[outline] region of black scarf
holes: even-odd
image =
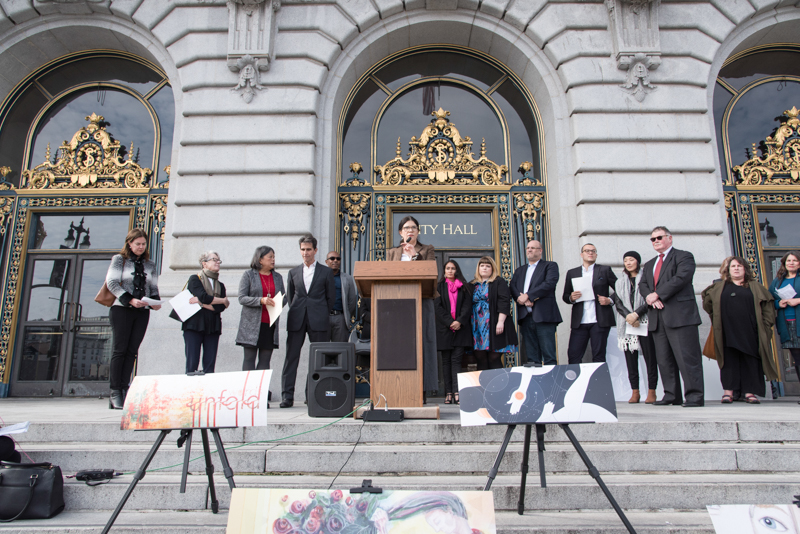
[[[146,295],[146,275],[144,271],[144,261],[141,256],[136,256],[132,254],[130,260],[134,262],[133,285],[134,289],[132,294],[133,298],[140,299]]]

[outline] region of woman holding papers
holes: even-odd
[[[511,293],[507,282],[500,276],[494,260],[489,256],[480,257],[475,274],[473,296],[472,328],[474,348],[479,370],[502,368],[502,353],[514,353],[518,340],[511,314]]]
[[[281,275],[274,270],[275,262],[275,252],[270,246],[260,246],[256,250],[251,261],[251,269],[244,273],[239,284],[238,299],[242,307],[240,322],[235,344],[242,346],[244,350],[243,370],[259,370],[270,369],[270,361],[273,350],[278,347],[278,326],[280,310],[285,302],[285,289]],[[280,294],[281,300],[276,299]]]
[[[221,313],[229,306],[225,286],[218,279],[221,263],[221,259],[215,250],[202,253],[199,260],[202,269],[199,273],[191,276],[187,283],[187,289],[193,295],[189,301],[192,304],[199,304],[201,309],[182,323],[182,327],[185,344],[186,364],[186,374],[197,371],[199,366],[201,347],[203,352],[203,373],[214,373],[219,340],[221,333]]]
[[[645,404],[654,404],[656,400],[656,390],[658,382],[658,373],[655,348],[652,338],[647,335],[646,318],[648,307],[643,296],[639,292],[641,256],[635,251],[625,252],[623,259],[623,276],[618,279],[615,284],[615,291],[611,296],[616,310],[624,321],[617,321],[618,347],[623,350],[626,360],[629,380],[632,391],[632,396],[628,403],[638,403],[640,399],[639,354],[640,348],[646,364],[648,383],[648,393]],[[644,327],[643,335],[638,335],[627,331]]]
[[[148,325],[150,308],[157,310],[162,306],[153,302],[149,304],[143,300],[148,298],[156,302],[161,301],[157,285],[158,275],[154,262],[149,260],[147,235],[143,230],[136,228],[127,233],[124,245],[120,253],[112,257],[106,280],[107,289],[118,298],[110,308],[109,317],[113,335],[113,350],[110,363],[110,384],[111,394],[109,402],[109,409],[122,409],[140,344],[143,339]]]
[[[771,348],[772,328],[775,322],[775,309],[772,296],[766,288],[756,281],[747,261],[735,255],[730,261],[727,270],[722,273],[722,278],[702,291],[703,307],[711,318],[714,336],[715,354],[720,370],[721,380],[724,391],[721,402],[727,404],[733,402],[733,390],[740,390],[748,404],[761,404],[757,397],[765,395],[764,375],[770,380],[778,379],[778,374],[772,356]]]
[[[800,379],[800,327],[797,320],[796,307],[800,302],[800,286],[797,275],[800,268],[800,252],[793,251],[784,255],[781,260],[781,264],[776,277],[770,285],[770,292],[775,297],[774,305],[777,311],[776,325],[781,339],[782,348],[789,350],[792,357],[797,375]]]
[[[472,287],[465,279],[457,262],[451,259],[445,264],[443,275],[438,283],[437,290],[439,294],[434,303],[437,322],[437,349],[441,352],[445,391],[445,404],[459,404],[457,375],[461,370],[461,361],[466,349],[472,347],[473,340],[470,325],[472,310],[472,298],[471,291]]]

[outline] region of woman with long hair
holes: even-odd
[[[654,344],[651,336],[647,335],[641,336],[626,333],[627,324],[636,327],[646,322],[647,304],[639,291],[639,283],[641,279],[641,257],[637,251],[629,251],[623,255],[623,276],[616,280],[615,291],[611,297],[614,302],[616,310],[624,321],[617,321],[617,331],[618,345],[625,355],[632,395],[628,403],[638,403],[640,399],[639,354],[640,349],[645,361],[647,371],[648,387],[648,394],[645,400],[645,404],[654,404],[656,400],[656,390],[658,382],[658,371]]]
[[[139,347],[144,338],[149,320],[150,309],[159,310],[161,305],[150,306],[142,299],[146,297],[160,301],[158,286],[158,275],[155,264],[149,259],[147,234],[139,228],[133,228],[127,235],[120,253],[112,257],[106,279],[107,288],[116,298],[108,313],[113,335],[113,350],[110,363],[110,390],[109,409],[122,409],[137,356]]]
[[[445,404],[459,404],[457,376],[461,369],[462,358],[467,347],[472,347],[473,341],[470,325],[472,310],[472,302],[471,285],[467,283],[457,262],[451,259],[444,265],[443,274],[438,283],[437,289],[439,296],[434,300],[437,324],[437,349],[441,352],[445,391]]]
[[[472,322],[473,346],[479,370],[499,368],[503,366],[501,357],[503,353],[514,353],[518,344],[518,339],[511,315],[511,293],[507,283],[499,274],[495,261],[490,256],[484,256],[479,260],[473,281],[473,313]]]
[[[769,380],[777,379],[778,375],[771,353],[772,328],[775,321],[775,311],[772,295],[764,286],[757,282],[745,258],[735,256],[730,259],[727,269],[722,273],[722,280],[713,283],[702,292],[703,308],[711,317],[714,336],[715,353],[724,392],[721,402],[725,404],[733,403],[733,390],[741,391],[748,404],[761,404],[756,396],[766,396],[764,376]]]
[[[800,379],[800,326],[797,320],[796,308],[800,303],[800,286],[797,275],[800,268],[800,252],[792,251],[785,254],[781,259],[781,265],[775,278],[770,285],[770,292],[775,299],[774,305],[777,312],[776,325],[780,338],[782,348],[789,350],[793,360],[798,379]],[[790,288],[797,294],[793,297],[786,299],[780,297],[778,290],[784,288]]]

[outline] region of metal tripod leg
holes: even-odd
[[[500,449],[493,466],[489,473],[487,482],[485,486],[484,491],[490,490],[493,482],[496,477],[499,470],[499,467],[516,426],[517,425],[509,425]]]
[[[530,448],[531,432],[531,425],[527,424],[525,428],[525,433],[523,455],[521,466],[521,478],[520,491],[517,511],[519,515],[522,515],[524,511],[524,503],[526,483],[528,468],[528,464]]]
[[[230,465],[221,439],[219,433],[219,429],[215,428],[211,428],[210,430],[214,438],[218,453],[220,457],[223,468],[223,472],[228,482],[230,489],[236,488],[233,477],[233,471]]]
[[[146,470],[170,430],[161,430],[161,431],[153,446],[139,469],[134,475],[133,479],[122,499],[114,511],[111,517],[104,528],[101,534],[107,534],[138,483],[145,476]]]
[[[192,429],[181,431],[182,439],[185,435],[184,447],[185,445],[184,458],[181,477],[180,489],[179,493],[185,493],[189,466],[191,453],[192,433]]]
[[[540,485],[543,489],[547,487],[546,482],[544,455],[545,448],[544,439],[544,433],[546,432],[546,428],[544,424],[536,424],[538,456],[540,480]]]
[[[577,452],[588,469],[589,473],[595,480],[620,518],[630,534],[636,534],[636,532],[631,524],[609,490],[600,477],[599,472],[590,460],[573,433],[567,424],[560,424],[560,426],[571,442]]]
[[[217,514],[219,510],[219,503],[216,497],[215,487],[213,478],[214,468],[211,460],[211,456],[208,437],[206,429],[201,429],[201,434],[205,460],[206,468],[206,472],[208,479],[208,484],[211,500],[211,505],[212,513]]]

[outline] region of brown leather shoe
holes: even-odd
[[[639,403],[640,399],[640,393],[638,389],[634,389],[633,391],[632,389],[632,395],[628,403],[635,404],[635,403]]]
[[[657,399],[656,394],[656,390],[654,389],[648,389],[648,394],[645,400],[646,405],[647,404],[653,404],[655,403]]]

